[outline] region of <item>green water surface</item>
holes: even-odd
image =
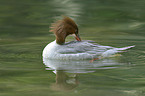
[[[145,96],[145,10],[145,0],[1,0],[0,3],[0,96]],[[101,61],[108,65],[98,67],[94,66],[90,68],[88,64],[81,65],[77,68],[84,69],[81,72],[75,69],[73,71],[67,70],[60,70],[56,72],[47,68],[43,63],[42,56],[42,51],[45,46],[49,43],[55,39],[55,36],[49,32],[49,27],[52,22],[57,19],[62,15],[71,16],[77,23],[79,27],[79,31],[80,35],[83,40],[92,40],[102,45],[105,45],[117,47],[121,47],[133,45],[136,45],[136,47],[129,50],[118,57],[111,58],[107,58],[107,61]],[[68,37],[66,41],[71,41],[75,39],[72,37]],[[76,68],[76,66],[73,65],[73,68]],[[95,61],[97,65],[98,61]]]

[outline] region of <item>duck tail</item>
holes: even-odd
[[[133,46],[129,46],[121,48],[116,48],[110,49],[102,53],[101,57],[105,58],[103,57],[109,57],[117,53],[126,52],[128,52],[126,50],[131,48],[136,46],[134,44]]]
[[[129,46],[121,48],[114,48],[114,49],[119,51],[124,50],[130,49],[131,48],[136,46],[134,44],[133,46]]]

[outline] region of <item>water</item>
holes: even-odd
[[[0,96],[68,96],[134,96],[145,96],[145,59],[145,31],[145,18],[144,20],[145,14],[145,1],[143,0],[75,0],[20,0],[4,0],[0,2],[0,61]],[[119,56],[112,58],[108,58],[90,63],[87,61],[69,61],[71,62],[47,61],[46,67],[43,63],[42,56],[41,56],[43,48],[50,42],[54,40],[54,35],[49,32],[49,27],[52,22],[60,17],[60,15],[66,15],[71,17],[78,23],[80,35],[83,40],[93,40],[98,43],[102,45],[107,45],[117,47],[122,47],[132,45],[136,45],[136,47],[131,49]],[[75,39],[71,37],[67,37],[67,42]],[[56,71],[55,69],[62,69]]]

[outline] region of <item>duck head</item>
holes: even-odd
[[[52,24],[50,28],[51,28],[50,32],[53,32],[55,34],[56,38],[56,43],[60,45],[64,44],[65,42],[66,37],[69,35],[74,35],[76,40],[79,41],[81,41],[80,36],[79,38],[78,28],[76,24],[71,18],[64,16],[62,20],[58,20],[58,21]]]

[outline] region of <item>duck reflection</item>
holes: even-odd
[[[54,70],[54,74],[55,73],[59,70],[64,70],[64,72],[71,73],[86,73],[95,72],[96,69],[103,69],[116,68],[116,65],[121,65],[124,63],[119,63],[117,60],[117,59],[110,58],[106,59],[101,59],[92,63],[89,62],[89,60],[83,60],[79,61],[69,60],[68,61],[64,60],[52,60],[44,58],[43,57],[43,61],[46,66],[46,70]]]
[[[44,58],[43,57],[43,61],[46,66],[46,70],[53,70],[53,71],[56,75],[56,81],[55,83],[51,85],[51,89],[58,91],[58,90],[61,91],[67,91],[75,89],[79,84],[78,75],[81,73],[88,73],[95,72],[97,68],[98,69],[106,69],[117,68],[117,65],[122,65],[122,63],[119,63],[115,60],[117,59],[104,59],[96,61],[92,63],[89,62],[89,60],[75,61],[73,61],[69,60],[71,61],[57,60],[52,60]]]
[[[77,74],[71,74],[67,75],[67,73],[62,70],[57,70],[56,73],[56,82],[55,83],[51,85],[51,89],[58,91],[68,91],[73,89],[77,87],[79,83],[78,80],[77,76],[78,78]]]

